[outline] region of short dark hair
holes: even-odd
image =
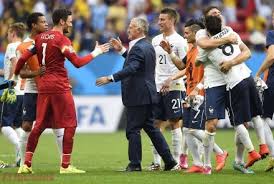
[[[203,12],[205,18],[209,12],[210,11],[213,9],[218,9],[220,12],[220,8],[216,6],[211,6],[207,7]]]
[[[31,31],[32,27],[32,24],[36,24],[38,22],[38,18],[42,16],[43,16],[45,15],[39,12],[33,12],[35,13],[31,13],[27,18],[27,19],[26,23],[29,31]]]
[[[161,14],[167,14],[176,21],[173,23],[176,24],[178,22],[179,16],[176,10],[172,8],[163,8],[160,13]]]
[[[9,29],[10,31],[14,31],[19,38],[23,38],[26,31],[26,27],[24,23],[20,22],[16,22],[18,23],[14,23],[10,25],[9,24]]]
[[[199,29],[204,29],[205,27],[202,21],[195,19],[190,19],[185,23],[185,27],[191,27],[195,25],[199,26],[201,28]]]
[[[61,19],[65,21],[67,20],[68,16],[72,15],[72,12],[70,10],[64,9],[58,9],[54,11],[52,15],[52,20],[54,25],[58,25]]]
[[[220,32],[221,32],[222,28],[222,21],[220,17],[216,16],[206,16],[205,19],[205,25],[207,30],[212,36]]]

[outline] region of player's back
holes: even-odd
[[[234,33],[232,34],[237,34],[238,38],[238,44],[226,44],[219,47],[209,52],[208,57],[217,68],[220,68],[220,63],[228,61],[229,62],[233,59],[237,57],[241,52],[240,45],[242,42],[238,34],[234,32],[231,28],[227,27],[221,31],[221,32],[216,35],[213,36],[214,39],[221,38],[229,36],[229,34]],[[251,71],[250,70],[246,65],[245,63],[241,63],[232,67],[226,74],[223,74],[228,88],[232,88],[237,85],[240,81],[250,76]]]
[[[63,93],[66,91],[70,90],[69,80],[68,78],[67,71],[64,66],[65,57],[62,53],[61,49],[65,46],[71,46],[70,40],[58,31],[47,31],[36,36],[35,42],[35,47],[38,59],[40,65],[46,66],[46,70],[44,75],[39,79],[38,85],[38,89],[39,93]]]

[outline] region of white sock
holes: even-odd
[[[238,135],[236,131],[235,133],[235,141],[236,149],[235,158],[235,162],[238,164],[243,164],[244,162],[244,152],[245,148],[240,139],[239,134]]]
[[[271,130],[269,125],[270,125],[272,120],[269,118],[264,118],[266,119],[262,119],[264,120],[264,124],[265,136],[266,142],[268,146],[270,153],[270,155],[273,159],[274,157],[274,145],[273,134]]]
[[[20,140],[20,138],[21,134],[25,131],[20,127],[18,128],[15,129],[15,130]]]
[[[161,156],[159,155],[152,142],[151,143],[153,158],[154,161],[153,162],[154,164],[158,164],[161,165]]]
[[[16,132],[12,127],[8,126],[4,126],[3,128],[2,126],[2,131],[3,135],[7,137],[7,138],[15,147],[16,162],[17,162],[19,158],[20,150],[19,138]]]
[[[252,123],[253,121],[255,131],[260,145],[262,144],[266,144],[264,129],[264,125],[262,120],[260,116],[255,116],[257,117],[252,118]]]
[[[194,137],[190,131],[186,133],[185,137],[187,145],[192,155],[193,159],[193,164],[197,166],[203,166],[202,160],[201,160],[198,147],[197,138],[196,140],[195,135]]]
[[[187,155],[188,155],[188,146],[186,142],[186,133],[188,130],[189,129],[184,127],[182,133],[182,154]]]
[[[176,162],[179,163],[180,157],[182,150],[182,133],[181,128],[177,128],[173,130],[171,130],[172,136],[172,142],[173,152],[173,156]]]
[[[204,140],[205,135],[205,131],[203,130],[195,130],[194,129],[193,134],[198,140],[202,142],[203,138]],[[214,153],[219,154],[223,154],[223,150],[215,143],[214,142],[213,151]]]
[[[249,152],[253,151],[254,149],[254,147],[251,140],[248,132],[246,128],[242,123],[241,125],[239,125],[235,127],[234,127],[236,131],[236,132],[238,135],[241,142],[247,150]]]
[[[56,140],[58,148],[59,153],[61,156],[62,158],[63,148],[63,140],[64,132],[64,128],[59,128],[61,129],[52,129],[54,134],[55,134],[56,138]]]
[[[211,154],[213,150],[214,142],[214,137],[216,133],[211,133],[206,130],[205,131],[205,136],[203,140],[204,150],[204,165],[207,166],[211,167]]]
[[[20,154],[21,160],[20,165],[21,167],[24,163],[26,148],[28,139],[30,132],[22,131],[20,136],[19,138],[20,150]]]

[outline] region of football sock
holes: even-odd
[[[67,168],[70,164],[70,160],[73,146],[73,138],[75,133],[76,127],[67,127],[69,128],[65,128],[64,131],[63,143],[62,166],[63,168]]]
[[[186,142],[189,149],[192,155],[193,159],[193,164],[197,166],[203,166],[202,160],[201,160],[199,152],[198,145],[196,138],[193,136],[191,132],[186,132],[185,135]]]
[[[25,155],[25,160],[24,164],[25,164],[29,167],[31,167],[32,163],[33,152],[26,152]]]
[[[213,150],[214,142],[214,137],[216,133],[215,132],[211,133],[206,130],[205,131],[205,136],[203,140],[204,150],[204,165],[207,166],[211,167],[211,154]]]
[[[244,162],[244,152],[245,148],[243,144],[242,144],[240,139],[239,134],[238,135],[235,131],[235,143],[236,147],[235,162],[238,164],[243,164]]]
[[[172,136],[172,140],[173,154],[174,158],[177,163],[179,163],[179,160],[182,149],[182,133],[181,128],[177,128],[173,130],[171,130]]]
[[[264,129],[264,125],[262,120],[260,116],[255,116],[257,117],[252,118],[252,123],[253,121],[255,131],[260,145],[262,144],[266,144]]]
[[[26,151],[26,147],[29,135],[30,135],[30,132],[22,131],[21,133],[19,143],[20,141],[20,155],[21,159],[20,166],[24,164],[25,153]]]
[[[254,147],[251,140],[248,132],[246,128],[243,124],[239,125],[235,127],[234,127],[236,131],[237,137],[238,135],[241,142],[247,150],[249,152],[250,152],[254,150]]]
[[[3,128],[1,129],[4,136],[8,138],[7,139],[15,146],[15,150],[16,160],[17,162],[20,151],[20,147],[19,138],[16,132],[12,127],[8,126],[3,126],[5,127],[1,127]]]
[[[45,127],[40,127],[34,126],[34,127],[30,133],[29,136],[27,143],[26,150],[26,152],[29,152],[34,153],[35,150],[40,136],[45,129]],[[25,158],[25,160],[27,156],[26,154]],[[26,160],[25,161],[26,163]]]
[[[182,154],[187,155],[188,155],[188,147],[186,141],[186,133],[188,130],[189,129],[184,127],[182,133]]]
[[[270,153],[270,155],[273,159],[274,157],[274,144],[273,135],[269,125],[270,125],[272,120],[269,118],[264,118],[266,119],[262,119],[264,120],[264,124],[265,136],[266,142],[268,146]]]
[[[55,134],[56,140],[57,145],[59,153],[61,154],[59,155],[62,155],[63,141],[64,132],[64,128],[59,128],[61,129],[52,129],[54,134]]]
[[[25,131],[20,127],[18,128],[15,129],[15,130],[19,138],[20,138],[21,134]]]
[[[193,130],[192,134],[200,141],[202,142],[205,136],[205,132],[204,130],[200,130],[196,129],[198,130]],[[223,150],[215,143],[214,142],[213,151],[214,152],[217,154],[223,154]]]
[[[161,156],[159,155],[152,142],[151,141],[151,145],[153,157],[154,162],[153,160],[154,165],[155,164],[157,164],[161,165]]]

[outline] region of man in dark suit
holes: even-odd
[[[121,80],[122,94],[122,101],[126,108],[127,123],[126,134],[129,143],[128,152],[130,162],[125,170],[126,171],[141,171],[142,150],[140,130],[143,129],[147,133],[159,154],[160,154],[165,164],[164,170],[178,170],[179,166],[173,158],[171,154],[168,146],[163,136],[158,128],[155,128],[153,124],[154,120],[154,114],[153,107],[157,102],[157,95],[155,83],[155,64],[156,60],[155,55],[155,51],[152,45],[144,38],[148,30],[148,24],[144,19],[138,18],[133,18],[131,21],[127,31],[129,40],[131,40],[128,51],[123,47],[120,40],[115,39],[111,39],[111,43],[116,51],[117,51],[125,57],[125,62],[122,70],[110,76],[105,76],[97,79],[96,84],[98,86],[104,85],[111,82],[116,82]]]

